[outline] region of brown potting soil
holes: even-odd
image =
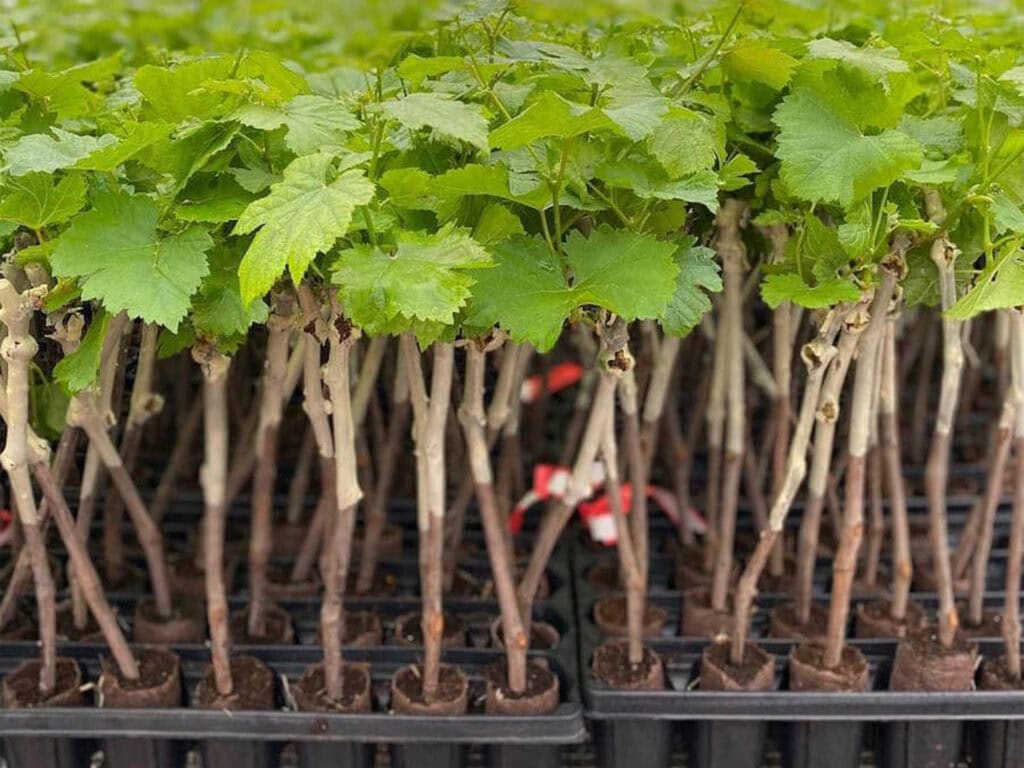
[[[869,668],[866,658],[858,649],[845,644],[841,651],[839,664],[833,668],[829,668],[824,665],[825,648],[823,644],[815,643],[805,643],[793,649],[790,655],[789,672],[789,689],[795,691],[858,692],[867,691],[869,684]]]
[[[230,664],[233,686],[232,694],[222,697],[217,691],[212,668],[208,668],[196,687],[196,695],[192,703],[198,708],[235,711],[252,710],[269,710],[274,708],[274,673],[260,660],[248,655],[231,656]]]
[[[349,663],[344,664],[341,672],[342,684],[342,696],[337,700],[328,697],[325,682],[325,671],[322,663],[309,667],[300,679],[291,688],[297,707],[301,711],[364,713],[371,711],[371,683],[368,666],[360,664]]]
[[[659,656],[651,649],[644,645],[642,660],[636,664],[630,663],[628,653],[628,643],[623,640],[605,642],[595,650],[592,662],[592,672],[596,678],[613,688],[627,690],[659,690],[665,687],[663,664]]]
[[[40,661],[36,659],[25,661],[2,680],[2,700],[4,708],[30,708],[42,706],[80,706],[84,704],[84,696],[81,690],[81,669],[75,660],[65,657],[57,657],[54,693],[45,697],[41,695],[39,688]]]
[[[701,637],[714,637],[731,632],[734,622],[733,604],[731,597],[727,600],[725,611],[715,611],[710,604],[710,591],[705,588],[694,588],[683,592],[680,630],[684,636]]]
[[[468,683],[464,674],[454,665],[442,664],[440,668],[437,691],[433,701],[428,703],[424,697],[422,689],[422,677],[423,671],[421,665],[409,665],[398,670],[392,680],[392,690],[391,707],[397,712],[405,714],[423,714],[452,715],[465,713],[468,699]]]
[[[103,657],[101,664],[102,673],[99,682],[102,706],[112,708],[165,708],[176,707],[181,704],[181,689],[180,662],[176,654],[168,650],[156,647],[138,649],[135,656],[139,669],[139,678],[134,680],[123,677],[118,666],[111,657]]]
[[[86,626],[81,629],[75,626],[73,612],[70,602],[57,607],[56,618],[56,629],[58,639],[69,642],[86,641],[102,641],[102,634],[90,611],[86,611]]]
[[[560,639],[560,634],[557,629],[548,623],[539,621],[532,621],[530,628],[530,635],[529,645],[531,650],[552,650],[558,646]],[[504,648],[504,629],[499,615],[490,626],[490,633],[493,647]]]
[[[902,638],[910,634],[923,631],[927,625],[927,615],[919,604],[908,600],[904,619],[900,622],[891,617],[891,603],[887,598],[860,603],[856,606],[854,635],[858,638]]]
[[[628,625],[627,610],[627,601],[625,595],[614,595],[599,599],[595,604],[593,610],[595,623],[606,635],[621,636],[626,634]],[[668,618],[667,612],[659,606],[648,603],[644,606],[643,625],[644,637],[657,637],[661,635],[661,631]]]
[[[804,625],[798,621],[796,603],[788,602],[774,606],[769,613],[769,636],[773,638],[786,639],[792,639],[802,641],[815,641],[823,638],[827,631],[828,619],[828,614],[825,608],[817,603],[812,603],[808,620]]]
[[[423,646],[423,635],[421,622],[422,616],[416,612],[398,617],[395,624],[395,640],[397,644],[409,646]],[[443,625],[442,647],[462,647],[466,645],[465,626],[458,617],[445,613],[443,617]]]
[[[159,644],[200,643],[204,641],[206,636],[204,611],[201,602],[177,594],[172,601],[172,613],[170,617],[162,617],[157,613],[155,601],[151,598],[145,598],[137,602],[133,622],[133,639],[137,642]]]
[[[294,640],[294,631],[290,615],[278,606],[271,605],[266,608],[265,614],[266,620],[266,632],[258,636],[251,636],[248,631],[248,607],[232,614],[230,618],[230,631],[233,642],[237,644],[250,644],[254,645],[267,644],[292,644]]]
[[[730,644],[726,642],[714,642],[705,647],[701,659],[699,683],[700,690],[709,691],[767,691],[775,688],[775,657],[749,641],[745,644],[743,658],[740,664],[733,664],[730,660]]]
[[[528,662],[527,669],[526,689],[516,693],[508,689],[507,664],[504,659],[486,667],[484,673],[487,684],[485,703],[485,711],[490,714],[523,715],[539,715],[548,714],[556,710],[559,702],[559,680],[545,665],[532,661]]]
[[[986,660],[982,665],[979,677],[979,686],[982,690],[997,691],[1024,691],[1024,677],[1015,680],[1010,674],[1005,655],[992,660]]]
[[[1001,611],[992,609],[984,609],[982,615],[982,621],[973,626],[968,619],[966,607],[961,605],[958,610],[961,621],[959,631],[969,638],[1001,638],[1003,616]]]

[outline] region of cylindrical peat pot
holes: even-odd
[[[767,726],[766,721],[748,720],[719,720],[701,720],[694,730],[691,752],[694,768],[760,768],[763,758]],[[730,647],[728,641],[709,644],[703,651],[700,663],[700,691],[738,691],[761,692],[775,689],[775,657],[751,642],[746,642],[742,662],[736,666],[729,661]]]
[[[358,714],[370,713],[372,703],[372,684],[368,665],[348,663],[342,669],[342,696],[340,701],[332,701],[325,696],[325,679],[323,663],[319,663],[309,667],[292,689],[297,709],[306,712],[328,712]],[[365,742],[333,741],[303,741],[296,743],[301,768],[371,768],[374,760],[375,745]]]
[[[787,724],[782,747],[785,768],[816,768],[821,765],[830,768],[860,768],[865,722],[853,719],[839,720],[798,721]],[[868,662],[860,650],[847,645],[843,647],[838,667],[834,670],[823,668],[823,649],[821,645],[807,643],[792,649],[789,660],[789,687],[791,691],[862,692],[867,690],[870,683]]]
[[[77,662],[70,658],[58,657],[56,671],[56,692],[45,700],[39,699],[37,682],[39,678],[40,664],[38,659],[27,660],[21,664],[10,674],[4,678],[2,685],[2,700],[4,709],[28,707],[77,707],[86,704],[82,690],[82,672]],[[84,768],[89,765],[90,750],[87,742],[63,737],[10,736],[3,739],[3,751],[8,768]]]
[[[594,721],[594,736],[598,765],[602,768],[620,768],[624,766],[669,766],[671,758],[672,721],[644,716],[633,718],[600,719]],[[620,640],[611,640],[598,647],[593,654],[592,673],[596,679],[617,690],[661,690],[665,688],[665,674],[663,662],[659,655],[645,646],[642,662],[635,668],[629,664],[627,642]]]
[[[979,723],[974,734],[975,738],[976,765],[980,768],[1013,768],[1024,764],[1024,720],[1020,719],[1010,720],[987,720]],[[1010,676],[1005,656],[1001,656],[993,661],[986,661],[982,666],[979,676],[979,689],[989,691],[1024,691],[1024,682],[1015,680]]]
[[[396,714],[421,715],[440,717],[465,715],[468,704],[468,680],[465,674],[454,665],[441,664],[437,698],[428,704],[422,697],[422,668],[414,665],[405,666],[396,671],[392,679],[391,691],[391,707]],[[438,742],[395,743],[390,746],[391,761],[393,768],[462,768],[466,761],[467,747],[464,743]]]
[[[273,710],[275,705],[275,674],[261,661],[253,656],[239,655],[231,658],[230,665],[234,686],[232,696],[226,699],[217,692],[212,668],[207,670],[196,687],[193,706],[202,709],[238,711],[251,710]],[[205,739],[200,742],[203,768],[277,768],[279,745],[273,742],[250,739]]]
[[[527,666],[527,683],[525,692],[518,695],[512,694],[508,688],[507,664],[502,660],[486,667],[484,673],[486,682],[485,711],[487,715],[526,716],[539,716],[551,714],[557,709],[560,699],[560,685],[558,677],[548,667],[546,661],[530,660]],[[484,746],[484,760],[486,768],[559,768],[563,765],[561,745],[523,743],[519,744],[490,744]]]
[[[951,648],[944,648],[932,630],[906,637],[898,644],[890,677],[890,689],[896,691],[946,692],[969,691],[973,689],[978,650],[975,643],[958,633]],[[963,750],[964,720],[919,720],[886,722],[881,729],[879,756],[882,768],[946,768],[959,764]]]
[[[111,658],[104,657],[101,662],[102,672],[98,685],[100,705],[105,708],[118,709],[167,709],[180,707],[182,698],[180,660],[175,653],[159,647],[146,647],[136,652],[140,675],[138,681],[128,681],[122,678],[116,665]],[[118,738],[103,739],[104,767],[109,768],[177,768],[185,763],[184,744],[171,739],[149,738]]]

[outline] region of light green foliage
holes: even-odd
[[[0,218],[37,231],[49,225],[63,223],[80,210],[85,203],[86,183],[82,175],[71,174],[56,182],[53,176],[42,173],[33,173],[11,179],[6,186],[0,199]]]
[[[55,171],[73,166],[93,153],[117,144],[117,138],[109,134],[100,137],[82,136],[55,127],[51,133],[34,133],[23,136],[6,149],[3,154],[6,172],[15,177],[37,172],[51,173]]]
[[[476,105],[462,103],[438,93],[415,93],[383,104],[384,112],[405,127],[414,131],[429,129],[433,135],[466,143],[484,151],[488,150],[487,119],[482,110]]]
[[[355,322],[371,331],[393,329],[395,320],[448,324],[467,301],[479,269],[491,266],[491,255],[467,233],[447,227],[434,234],[426,235],[409,232],[400,237],[392,253],[370,246],[363,246],[341,252],[334,276],[347,311]]]
[[[287,267],[296,282],[300,281],[317,253],[327,251],[348,230],[355,208],[369,202],[375,190],[361,170],[351,169],[334,176],[333,170],[334,156],[323,153],[296,158],[285,170],[283,180],[271,186],[270,194],[249,204],[237,221],[235,233],[244,234],[258,230],[240,264],[239,271],[243,301],[248,302],[267,292]]]
[[[893,128],[870,134],[836,99],[806,87],[794,89],[784,100],[773,118],[779,128],[778,156],[782,164],[781,176],[791,194],[809,202],[835,202],[847,206],[863,198],[874,190],[891,184],[905,171],[917,166],[921,161],[920,146],[907,135]]]
[[[92,385],[95,381],[98,373],[103,342],[110,316],[102,311],[94,316],[85,333],[77,350],[59,361],[53,372],[53,378],[72,393],[78,392]]]
[[[148,197],[106,193],[97,199],[92,209],[77,216],[61,236],[51,257],[51,263],[55,276],[76,278],[81,286],[83,299],[100,301],[109,313],[127,312],[130,317],[157,323],[174,331],[188,311],[191,299],[208,270],[206,255],[212,244],[209,234],[196,226],[168,236],[158,231],[159,210],[156,203]]]
[[[675,245],[631,233],[602,228],[593,232],[588,239],[575,232],[565,243],[565,265],[537,239],[515,238],[495,248],[495,267],[477,274],[478,283],[473,292],[474,300],[468,323],[475,326],[499,324],[516,340],[529,341],[542,351],[550,348],[559,336],[563,323],[575,309],[588,305],[604,308],[628,320],[660,317],[671,300],[680,268],[673,257]]]

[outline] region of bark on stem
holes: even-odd
[[[129,402],[129,410],[121,438],[120,449],[121,458],[127,472],[133,473],[136,466],[145,423],[162,409],[164,399],[152,391],[152,386],[159,327],[151,323],[144,325],[141,333],[138,362]],[[111,493],[105,498],[103,514],[105,537],[110,536],[118,553],[123,553],[121,534],[123,511],[123,504],[119,494]]]
[[[172,606],[162,533],[151,517],[107,430],[106,425],[100,411],[96,393],[86,390],[75,395],[68,410],[68,422],[83,429],[96,449],[127,509],[145,556],[157,613],[162,618],[169,618],[172,614]]]
[[[297,526],[301,523],[305,506],[305,501],[308,495],[312,479],[314,459],[316,452],[316,441],[311,427],[307,427],[303,435],[297,460],[289,487],[286,506],[285,521],[290,526]]]
[[[527,653],[529,644],[516,597],[513,562],[509,555],[493,488],[493,480],[486,429],[487,424],[484,406],[484,382],[487,348],[482,342],[471,340],[466,344],[466,363],[464,379],[464,395],[458,414],[466,439],[470,467],[474,483],[501,614],[504,644],[506,653],[509,690],[515,693],[525,692],[527,683]]]
[[[1011,384],[1004,389],[1003,404],[988,465],[986,487],[981,502],[978,540],[971,563],[967,621],[970,626],[979,626],[983,619],[983,601],[989,560],[992,544],[995,517],[1005,483],[1005,470],[1010,457],[1013,430],[1016,419],[1016,412],[1021,406],[1021,394],[1016,376],[1011,375]],[[1016,349],[1018,339],[1014,338],[1014,358],[1019,356]],[[1001,310],[1006,314],[1013,310]]]
[[[577,504],[590,493],[593,465],[599,450],[605,423],[614,409],[615,391],[619,377],[634,364],[628,349],[628,327],[620,317],[605,326],[599,326],[600,348],[596,363],[600,376],[592,401],[590,413],[568,481],[563,499],[548,510],[535,538],[529,561],[519,583],[518,595],[523,623],[531,621],[533,602],[546,566],[561,534]]]
[[[1020,648],[1021,632],[1021,621],[1019,608],[1022,574],[1022,556],[1024,552],[1024,404],[1019,404],[1014,425],[1014,448],[1016,467],[1014,478],[1009,547],[1007,562],[1004,613],[1002,625],[1006,650],[1007,667],[1013,678],[1019,681],[1022,677]],[[1011,380],[1019,392],[1024,392],[1024,315],[1019,308],[1012,315],[1013,326],[1012,333],[1015,337],[1012,361]]]
[[[896,283],[896,274],[885,266],[880,267],[880,281],[870,308],[870,318],[859,342],[860,352],[855,375],[851,400],[843,525],[833,565],[833,582],[823,663],[826,668],[833,669],[839,665],[843,648],[858,551],[863,532],[863,515],[865,468],[865,458],[868,446],[878,352]]]
[[[910,535],[903,478],[899,430],[896,405],[898,401],[896,359],[895,317],[891,316],[886,324],[879,394],[880,446],[889,504],[893,541],[892,548],[893,574],[890,616],[893,620],[902,622],[905,618],[913,572],[910,544]]]
[[[876,359],[874,363],[874,377],[871,390],[872,394],[869,418],[869,431],[866,467],[870,515],[868,528],[863,579],[865,585],[872,588],[877,584],[884,530],[882,459],[878,437],[880,385],[885,328],[876,350]]]
[[[230,641],[227,598],[223,563],[228,465],[229,420],[227,402],[227,387],[230,359],[211,348],[196,347],[192,354],[201,367],[203,378],[202,393],[204,437],[204,461],[200,471],[200,482],[204,497],[203,540],[204,571],[207,617],[210,635],[211,664],[218,694],[225,697],[233,693],[233,683],[230,666]]]
[[[722,453],[722,441],[725,423],[726,363],[728,352],[725,348],[725,333],[719,332],[713,337],[713,358],[710,388],[706,412],[706,424],[708,451],[706,485],[706,505],[705,514],[707,525],[704,541],[702,567],[707,574],[714,568],[716,550],[719,544],[719,500],[721,489]],[[705,315],[704,327],[710,327],[711,318]],[[724,307],[721,311],[724,318]]]
[[[53,693],[56,686],[56,622],[55,589],[40,528],[28,463],[29,367],[39,347],[30,330],[35,298],[30,292],[19,293],[8,279],[0,279],[0,320],[7,329],[7,334],[0,343],[0,355],[6,363],[6,441],[0,460],[10,480],[13,501],[16,507],[32,569],[38,615],[41,646],[41,660],[39,684],[40,693],[45,697]]]
[[[323,635],[325,683],[327,694],[332,700],[340,700],[343,693],[343,663],[341,651],[344,634],[344,595],[351,555],[356,505],[362,496],[357,474],[355,431],[350,382],[350,360],[351,350],[360,337],[360,331],[342,316],[336,299],[331,297],[331,313],[327,335],[329,355],[325,378],[330,399],[335,490],[334,497],[333,524],[328,526],[331,536],[324,558],[324,596],[321,611],[321,631]],[[313,384],[313,400],[307,404],[313,407],[320,384],[307,379],[307,387]]]
[[[858,335],[863,329],[864,316],[863,307],[859,306],[847,316],[835,356],[826,373],[815,415],[814,443],[808,482],[808,496],[798,535],[796,602],[796,612],[799,623],[805,624],[809,621],[812,599],[814,571],[827,483],[832,459],[834,439],[840,412],[840,396],[858,340]]]
[[[433,364],[430,393],[428,397],[414,337],[407,332],[401,339],[402,362],[408,379],[413,416],[413,431],[418,469],[419,491],[420,568],[423,609],[422,626],[424,641],[424,660],[422,690],[425,701],[432,702],[437,693],[444,620],[442,605],[443,529],[445,501],[445,429],[450,401],[453,366],[453,348],[450,343],[436,342],[433,347]]]
[[[364,536],[356,582],[356,594],[366,594],[371,590],[379,556],[379,545],[387,519],[387,510],[394,478],[409,422],[410,408],[407,383],[399,365],[393,387],[391,416],[376,478],[376,483],[365,512]]]
[[[620,566],[625,581],[627,609],[627,642],[628,660],[631,665],[639,665],[643,659],[643,627],[645,579],[630,524],[626,519],[621,502],[621,485],[619,477],[618,461],[613,410],[607,417],[602,438],[601,452],[605,469],[605,486],[616,527],[617,537],[616,542]]]
[[[281,291],[274,296],[274,310],[268,323],[269,329],[258,424],[255,437],[255,450],[256,462],[252,489],[252,518],[248,558],[250,595],[248,618],[248,631],[251,636],[263,636],[266,632],[266,607],[268,603],[267,565],[272,551],[272,507],[277,468],[278,431],[282,415],[285,381],[288,371],[289,342],[293,325],[293,300],[291,294]]]
[[[151,516],[158,523],[162,520],[177,489],[179,479],[193,448],[195,439],[201,425],[203,416],[203,397],[196,397],[191,402],[186,413],[185,419],[180,426],[166,466],[161,476],[150,507]]]
[[[959,621],[954,599],[948,541],[946,499],[953,427],[963,368],[963,353],[961,344],[960,321],[947,317],[945,313],[956,301],[955,264],[959,251],[946,236],[942,235],[934,241],[930,255],[938,270],[942,312],[943,365],[938,408],[925,470],[925,485],[928,508],[930,542],[939,600],[939,614],[937,624],[939,641],[945,647],[951,647]]]
[[[740,224],[744,205],[738,200],[728,200],[719,211],[717,249],[722,259],[724,283],[723,320],[719,332],[722,338],[721,350],[725,356],[725,379],[727,418],[721,499],[718,515],[718,542],[711,588],[711,606],[716,611],[725,611],[730,574],[733,562],[733,543],[745,438],[744,362],[742,349],[743,329],[742,291],[745,250],[740,235]]]
[[[799,488],[806,474],[806,454],[825,376],[837,354],[834,344],[844,312],[833,309],[824,319],[816,339],[805,345],[800,354],[807,370],[807,376],[796,427],[789,445],[784,475],[775,495],[766,530],[762,531],[756,548],[745,568],[736,588],[734,630],[730,652],[731,663],[742,663],[749,626],[750,610],[757,593],[757,583],[778,538]]]

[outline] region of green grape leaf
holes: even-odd
[[[179,200],[174,211],[177,218],[182,221],[195,222],[222,223],[238,219],[253,199],[253,195],[247,191],[230,175],[201,174],[194,177],[179,196]]]
[[[99,89],[88,86],[109,80],[120,71],[122,65],[120,53],[77,65],[57,72],[47,72],[37,69],[22,74],[14,84],[15,88],[41,102],[62,121],[94,114],[102,108],[103,96]]]
[[[466,232],[447,226],[432,234],[400,233],[394,253],[387,253],[376,247],[365,245],[341,252],[333,276],[333,282],[337,284],[347,313],[356,324],[373,332],[396,318],[445,324],[450,324],[469,298],[477,271],[492,264],[490,253]]]
[[[4,152],[5,170],[12,176],[16,177],[35,172],[51,173],[55,171],[73,166],[79,161],[97,151],[117,144],[117,137],[108,134],[100,137],[82,136],[54,127],[51,134],[39,133],[25,135],[9,146]]]
[[[812,273],[818,281],[827,282],[836,278],[838,273],[849,263],[850,258],[843,246],[835,229],[827,226],[815,215],[808,213],[805,218],[805,236],[803,245],[804,251],[812,261]]]
[[[474,227],[473,236],[475,240],[485,246],[492,246],[511,237],[524,234],[524,229],[521,221],[515,214],[503,205],[496,203],[492,203],[484,208],[481,212]]]
[[[263,130],[273,130],[283,125],[287,126],[285,145],[297,155],[309,154],[324,149],[341,146],[350,132],[358,128],[360,123],[344,101],[319,95],[300,95],[279,107],[250,104],[241,107],[232,115],[245,125]]]
[[[904,133],[914,139],[924,148],[936,151],[944,155],[950,155],[960,150],[964,142],[964,131],[961,121],[950,117],[942,117],[922,118],[908,114],[901,119],[899,129]]]
[[[558,259],[536,238],[513,238],[495,247],[495,268],[478,273],[467,323],[477,328],[499,324],[516,340],[529,341],[543,352],[553,346],[567,317],[575,308],[593,304],[609,310],[629,321],[662,316],[676,289],[676,279],[681,267],[673,257],[676,245],[643,235],[599,227],[587,238],[574,231],[564,243],[566,264],[572,272],[573,282],[569,284]]]
[[[76,169],[110,172],[151,146],[167,138],[173,129],[171,123],[151,122],[143,122],[135,125],[130,134],[96,150],[74,163]]]
[[[492,147],[510,150],[527,146],[540,139],[550,137],[567,138],[614,126],[608,115],[599,109],[571,103],[552,91],[544,91],[539,98],[518,115],[491,132],[490,143]]]
[[[287,166],[282,180],[272,186],[269,194],[249,204],[239,218],[234,230],[235,234],[245,234],[258,230],[242,260],[239,270],[243,301],[247,303],[267,292],[287,266],[295,282],[299,282],[318,253],[328,251],[349,228],[356,207],[368,203],[373,196],[374,188],[362,170],[350,169],[331,179],[334,157],[328,153],[298,157]]]
[[[53,176],[45,173],[31,173],[11,180],[6,186],[6,190],[0,201],[0,218],[34,230],[40,230],[46,226],[65,222],[80,210],[85,203],[86,183],[82,174],[69,174],[55,184]]]
[[[762,40],[751,39],[741,41],[729,50],[722,59],[722,66],[731,79],[738,81],[748,81],[760,83],[776,90],[781,90],[788,83],[793,71],[797,65],[797,60],[785,52],[772,47]]]
[[[167,122],[178,123],[188,120],[202,120],[224,116],[230,108],[230,97],[222,92],[201,88],[207,81],[230,79],[234,65],[233,56],[216,56],[191,60],[170,68],[145,64],[136,71],[133,80],[134,87],[144,98],[148,117]]]
[[[63,385],[56,381],[48,381],[44,379],[40,381],[33,381],[30,387],[30,422],[36,433],[48,440],[58,440],[63,432],[66,422],[66,415],[69,402],[69,397]]]
[[[242,300],[238,272],[240,257],[233,249],[221,247],[213,250],[210,255],[210,272],[194,298],[191,319],[193,328],[204,336],[222,339],[245,334],[251,325],[265,322],[268,316],[268,307],[260,297],[246,303]]]
[[[1004,191],[994,196],[991,206],[991,210],[995,233],[1000,234],[1007,231],[1024,235],[1024,208],[1014,202]]]
[[[1023,238],[1017,238],[1005,246],[997,257],[978,274],[971,289],[954,304],[946,313],[949,318],[965,320],[987,311],[1024,306],[1024,252],[1021,248]]]
[[[100,311],[94,315],[85,333],[77,350],[58,361],[53,371],[53,379],[61,383],[68,392],[75,393],[86,389],[95,382],[98,374],[103,343],[110,317],[106,312]]]
[[[100,300],[109,313],[125,311],[131,316],[175,330],[189,309],[190,300],[208,271],[206,253],[212,246],[211,237],[203,230],[195,226],[180,233],[164,236],[157,229],[159,211],[155,202],[146,196],[107,193],[98,197],[92,209],[77,216],[59,239],[50,260],[55,276],[78,278],[84,300]]]
[[[708,293],[719,292],[723,286],[714,251],[707,247],[695,245],[691,237],[687,242],[680,245],[675,255],[679,270],[675,283],[675,291],[660,320],[662,327],[666,333],[676,336],[686,336],[700,323],[703,316],[713,308]]]
[[[720,123],[708,115],[676,107],[655,128],[647,142],[652,155],[671,176],[681,176],[712,168],[717,158],[724,150],[724,129]]]
[[[774,309],[784,301],[789,301],[809,309],[828,308],[843,302],[852,302],[858,300],[861,291],[852,281],[838,278],[820,282],[815,286],[810,286],[796,273],[767,274],[761,286],[761,295],[766,304]]]
[[[891,47],[859,47],[847,41],[828,38],[820,38],[807,43],[807,59],[815,59],[832,60],[860,70],[883,82],[890,75],[896,73],[908,73],[910,69],[909,65],[901,59],[897,50]]]
[[[416,92],[399,99],[384,102],[383,107],[385,113],[405,127],[414,131],[429,129],[438,136],[467,143],[483,151],[489,150],[487,130],[488,120],[480,106],[461,102],[439,93]]]
[[[517,342],[530,342],[543,353],[553,347],[561,333],[565,320],[578,305],[577,298],[567,283],[559,261],[543,240],[527,237],[516,237],[494,246],[494,268],[479,272],[473,291],[473,300],[465,322],[471,326],[485,328],[499,325]]]
[[[893,128],[874,134],[866,134],[849,117],[838,110],[832,100],[823,97],[809,88],[800,88],[791,92],[775,112],[774,120],[779,129],[777,154],[781,162],[781,178],[794,197],[812,202],[836,202],[847,206],[865,197],[875,189],[889,185],[905,171],[917,167],[921,160],[920,148],[914,140]]]

